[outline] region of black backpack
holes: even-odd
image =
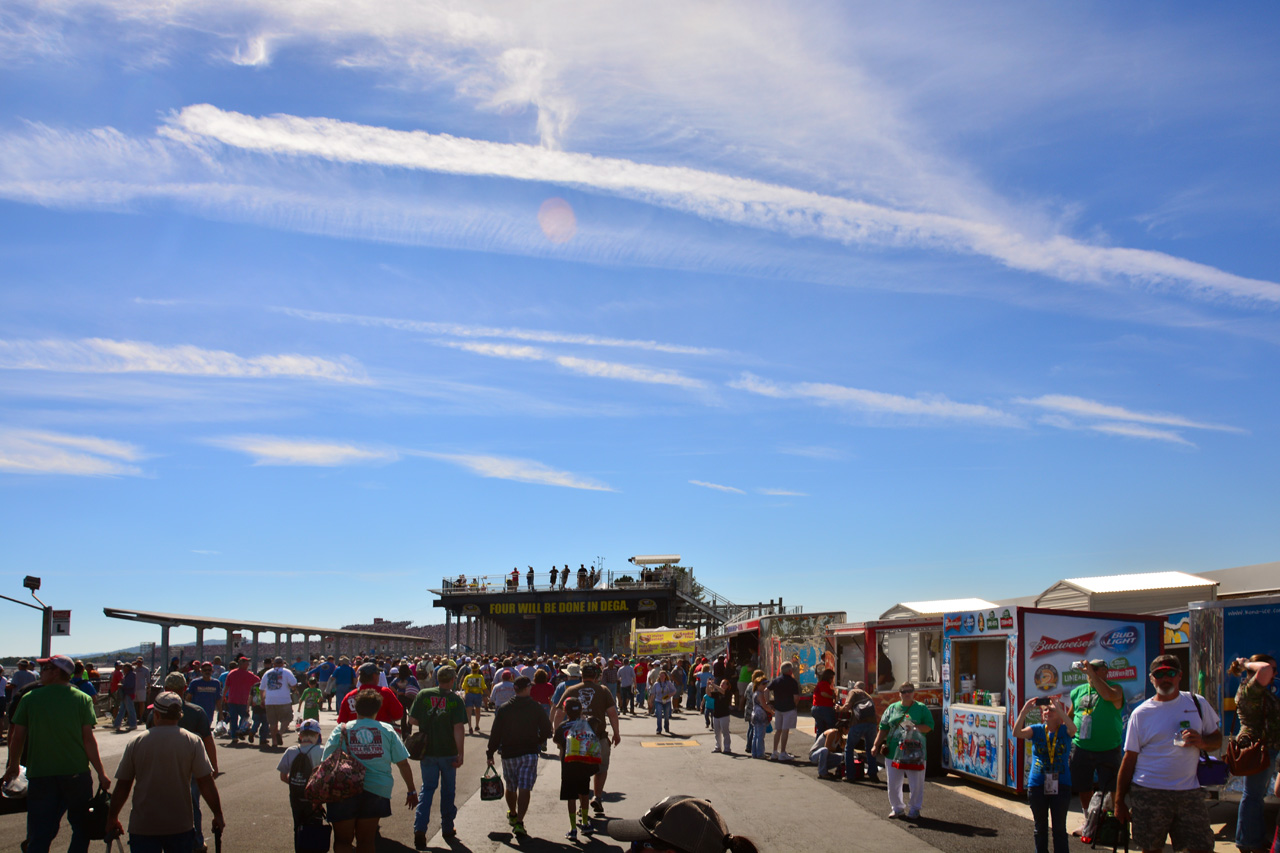
[[[317,743],[304,748],[300,747],[299,752],[291,762],[288,773],[288,781],[291,802],[300,803],[309,803],[305,795],[306,785],[312,774],[316,765],[311,756],[316,751],[323,752],[323,744]]]
[[[872,723],[877,721],[874,700],[869,697],[853,706],[852,712],[855,723]]]

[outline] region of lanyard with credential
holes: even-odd
[[[1058,755],[1056,751],[1058,731],[1056,731],[1051,734],[1046,733],[1046,740],[1048,759],[1046,769],[1051,770],[1056,766],[1056,762]]]

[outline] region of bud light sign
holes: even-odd
[[[1135,648],[1139,644],[1140,634],[1138,628],[1132,625],[1127,625],[1106,632],[1099,640],[1099,645],[1104,649],[1114,654],[1124,654]]]

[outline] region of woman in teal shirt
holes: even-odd
[[[1025,725],[1026,717],[1039,700],[1032,698],[1023,706],[1013,727],[1015,738],[1031,740],[1033,759],[1027,782],[1028,799],[1033,813],[1036,853],[1049,853],[1048,830],[1052,821],[1054,853],[1069,853],[1069,842],[1066,827],[1066,814],[1070,804],[1071,788],[1069,761],[1072,739],[1076,732],[1075,723],[1057,698],[1051,698],[1048,705],[1040,705],[1042,723]]]

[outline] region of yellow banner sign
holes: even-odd
[[[655,631],[637,631],[635,653],[644,656],[655,656],[677,654],[686,654],[694,652],[695,636],[695,630],[687,630]]]

